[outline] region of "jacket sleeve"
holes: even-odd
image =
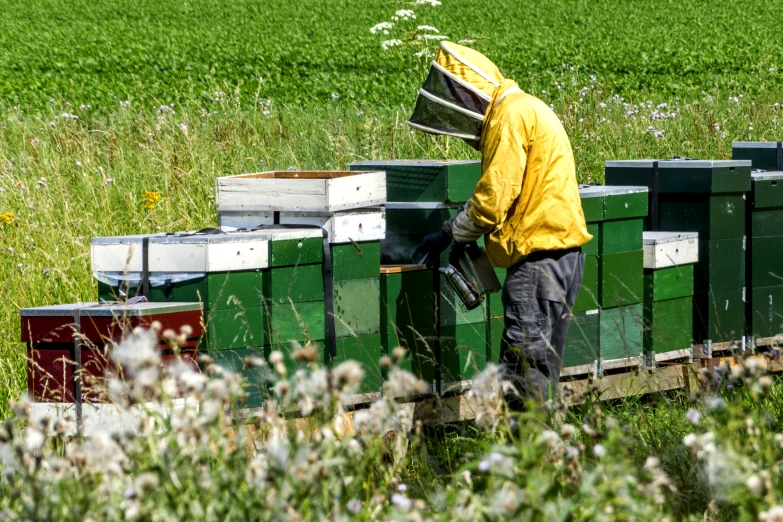
[[[491,231],[492,227],[478,225],[469,218],[468,214],[470,206],[470,201],[464,206],[460,206],[458,213],[444,223],[442,229],[456,241],[459,243],[468,243],[476,240],[485,234]]]
[[[526,166],[529,141],[526,136],[525,122],[497,122],[498,128],[488,129],[491,139],[484,143],[483,173],[470,200],[468,216],[473,222],[483,228],[493,229],[505,221],[507,213],[520,194]]]

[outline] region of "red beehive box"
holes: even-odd
[[[157,303],[144,302],[135,304],[119,303],[80,303],[21,309],[21,341],[27,343],[28,369],[28,392],[37,402],[105,402],[103,383],[107,370],[116,372],[118,368],[111,358],[110,345],[120,341],[136,327],[148,328],[155,320],[161,324],[160,332],[170,329],[179,334],[181,326],[188,325],[193,329],[185,344],[178,349],[180,358],[197,368],[197,344],[203,332],[201,303]],[[158,334],[158,346],[164,364],[176,360],[177,356],[169,344]],[[82,376],[77,385],[75,375]]]

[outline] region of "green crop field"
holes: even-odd
[[[19,339],[19,308],[96,299],[96,285],[90,270],[89,240],[94,236],[196,229],[215,225],[215,177],[271,169],[338,169],[355,160],[390,158],[477,158],[462,141],[413,133],[405,124],[437,43],[434,34],[472,42],[523,88],[552,105],[571,137],[580,182],[602,182],[604,160],[680,156],[717,159],[730,158],[731,140],[783,140],[783,40],[780,36],[780,6],[773,2],[571,1],[455,0],[419,1],[279,0],[7,0],[0,3],[0,280],[5,288],[0,307],[0,403],[0,438],[0,520],[304,520],[602,520],[783,521],[783,386],[753,363],[703,373],[708,388],[598,404],[591,395],[586,405],[555,413],[535,406],[521,417],[522,431],[510,433],[505,415],[497,416],[491,371],[475,399],[486,406],[482,422],[413,429],[397,437],[382,437],[397,404],[384,399],[360,423],[362,436],[348,436],[335,418],[336,393],[318,370],[278,388],[291,390],[283,402],[292,408],[316,405],[308,431],[270,415],[249,444],[222,413],[238,395],[237,382],[214,375],[210,385],[163,376],[159,391],[133,398],[170,405],[171,383],[189,386],[203,407],[182,417],[150,412],[143,438],[56,438],[60,426],[28,421],[22,397],[26,389],[26,353]],[[371,27],[393,21],[388,35]],[[416,19],[394,13],[399,10],[414,10]],[[394,386],[411,385],[401,376]],[[44,445],[43,433],[57,439]]]

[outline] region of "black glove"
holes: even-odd
[[[466,249],[467,244],[463,243],[460,243],[456,241],[452,241],[449,248],[449,253],[448,258],[449,264],[455,267],[460,267],[460,263],[459,260],[463,253]]]
[[[442,230],[425,236],[423,241],[415,247],[411,255],[414,262],[419,263],[417,258],[422,255],[427,255],[427,265],[432,266],[441,253],[451,244],[452,238]]]

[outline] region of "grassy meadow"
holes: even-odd
[[[734,373],[723,368],[706,376],[711,388],[693,396],[682,391],[600,405],[592,402],[564,413],[566,424],[554,423],[551,412],[535,409],[522,416],[522,433],[511,435],[501,414],[475,424],[414,428],[391,442],[383,434],[397,406],[391,401],[379,401],[357,437],[345,435],[335,416],[337,397],[355,383],[355,367],[338,390],[321,391],[329,374],[315,367],[307,376],[287,376],[289,385],[276,388],[282,402],[298,405],[313,395],[315,435],[269,413],[250,448],[222,412],[240,392],[233,376],[211,375],[209,382],[187,374],[161,375],[156,390],[125,389],[131,400],[170,403],[171,383],[183,386],[203,407],[177,415],[146,413],[143,439],[115,437],[70,438],[60,423],[27,420],[24,347],[19,342],[19,308],[96,299],[96,286],[90,271],[89,239],[93,236],[195,229],[215,225],[214,181],[217,176],[273,169],[338,169],[355,160],[381,158],[476,158],[476,153],[459,141],[413,133],[405,124],[437,40],[418,37],[434,33],[473,42],[523,87],[552,105],[571,137],[580,182],[601,182],[604,160],[649,157],[729,158],[732,140],[779,140],[783,135],[783,47],[774,3],[556,0],[551,2],[445,0],[441,3],[331,0],[277,1],[5,1],[0,7],[0,276],[5,293],[0,306],[0,416],[7,420],[0,428],[0,518],[35,520],[322,519],[409,520],[783,520],[783,427],[780,384],[750,362]],[[492,368],[477,393],[491,413],[498,404]],[[397,19],[387,35],[369,29],[405,9],[415,10],[416,19]],[[390,393],[416,386],[400,373]]]

